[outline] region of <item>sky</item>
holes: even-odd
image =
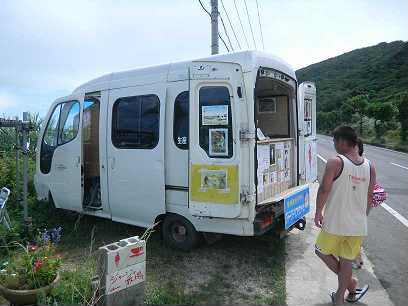
[[[37,112],[44,117],[50,105],[56,98],[68,95],[80,84],[107,73],[187,59],[199,58],[210,54],[210,21],[197,0],[80,0],[59,1],[49,0],[1,0],[0,13],[0,116],[22,116],[23,111]],[[252,39],[244,0],[235,0],[245,33],[245,37],[238,19],[233,0],[223,0],[226,9],[242,49],[251,49],[258,48],[280,57],[297,69],[358,48],[399,40],[408,41],[408,0],[258,0],[264,43],[262,48],[259,24],[255,0],[246,0],[254,35]],[[220,10],[235,50],[239,49],[220,1]],[[220,41],[220,52],[225,54],[226,50]],[[205,7],[209,8],[209,0],[202,0]],[[227,39],[220,24],[221,34]]]

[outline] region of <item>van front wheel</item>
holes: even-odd
[[[170,214],[165,217],[162,229],[164,241],[167,246],[184,251],[190,251],[199,244],[201,236],[195,229],[194,227],[188,220],[181,216],[173,214]]]

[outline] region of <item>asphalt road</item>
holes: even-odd
[[[404,224],[382,206],[372,210],[369,216],[368,223],[368,227],[369,233],[364,245],[365,250],[370,260],[374,266],[374,271],[377,277],[387,291],[395,305],[408,305],[408,292],[407,288],[408,276],[408,226]],[[401,220],[408,219],[408,154],[393,151],[365,144],[364,148],[366,157],[374,163],[377,171],[377,181],[385,188],[388,193],[388,197],[386,204],[402,216]],[[336,155],[333,145],[332,138],[326,136],[318,135],[318,154],[326,160]],[[320,157],[318,159],[318,171],[319,179],[321,179],[325,164]]]

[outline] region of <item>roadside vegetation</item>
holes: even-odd
[[[147,274],[145,303],[157,305],[172,304],[285,304],[285,252],[284,241],[271,236],[253,237],[239,237],[227,236],[212,245],[203,245],[194,251],[187,253],[166,248],[162,242],[159,231],[155,231],[147,242]],[[35,142],[31,141],[31,152],[29,158],[29,214],[33,220],[33,226],[30,232],[26,231],[23,225],[22,207],[15,196],[15,158],[13,144],[15,138],[11,130],[5,131],[0,130],[0,134],[3,138],[0,142],[0,188],[6,185],[12,192],[7,207],[12,223],[12,229],[9,233],[0,225],[0,234],[2,239],[0,251],[0,264],[8,261],[18,250],[13,243],[17,241],[24,245],[33,239],[42,230],[62,227],[62,236],[56,250],[61,259],[60,281],[47,297],[41,297],[40,304],[59,305],[74,304],[93,305],[97,300],[91,281],[96,272],[95,251],[101,246],[127,237],[144,234],[145,229],[54,208],[50,203],[37,201],[33,184],[33,176],[35,169]],[[35,133],[31,139],[37,139]]]
[[[308,66],[297,71],[298,81],[310,80],[315,82],[317,87],[317,128],[320,133],[328,134],[337,126],[341,124],[347,124],[355,127],[364,142],[403,151],[408,151],[407,135],[408,131],[408,76],[406,72],[408,68],[408,42],[396,41],[391,43],[382,43],[370,47],[358,49],[330,59]]]

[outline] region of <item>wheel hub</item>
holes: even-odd
[[[172,237],[175,241],[180,242],[186,240],[187,233],[187,229],[186,228],[183,224],[179,223],[176,223],[171,226],[171,231]]]

